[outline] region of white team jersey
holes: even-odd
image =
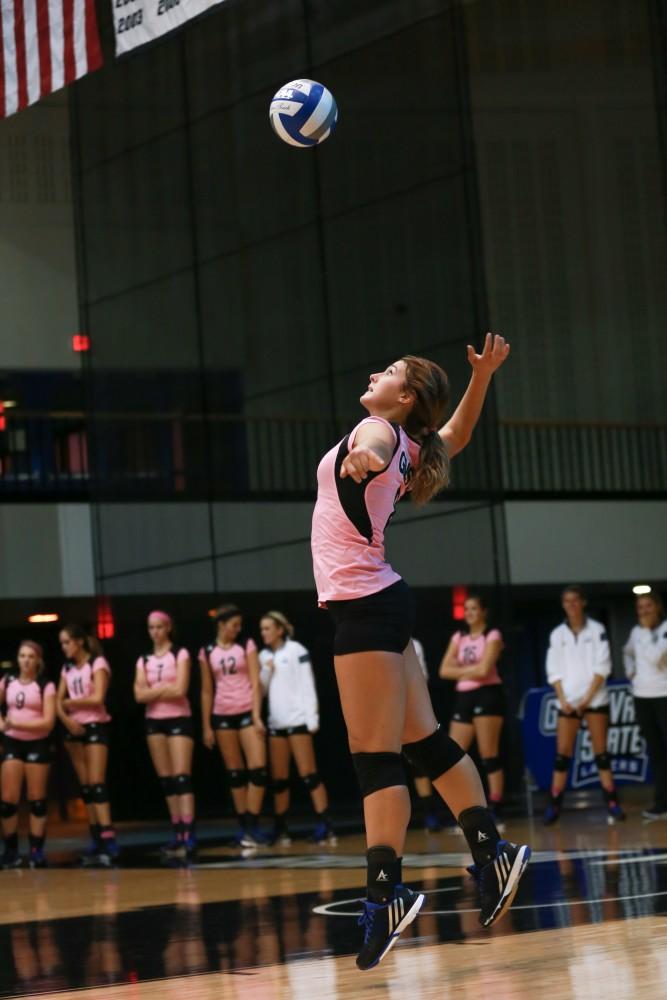
[[[546,661],[547,682],[553,686],[556,681],[560,681],[567,701],[575,707],[585,696],[595,676],[600,676],[606,679],[611,673],[611,660],[609,644],[604,625],[588,617],[581,632],[575,635],[566,622],[552,630]],[[598,689],[588,707],[597,708],[608,704],[609,700],[606,684]]]
[[[625,671],[632,683],[633,695],[642,698],[650,698],[667,697],[667,619],[654,629],[646,628],[636,625],[632,630],[623,651]]]
[[[417,639],[413,637],[412,640],[420,667],[424,677],[428,682],[429,678],[428,669],[426,664],[424,651],[422,643]]]
[[[309,653],[303,645],[293,639],[288,639],[277,651],[263,649],[259,655],[261,669],[260,678],[263,687],[268,693],[268,718],[269,728],[281,729],[305,724],[310,732],[315,732],[319,727],[318,701]]]

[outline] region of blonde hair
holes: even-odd
[[[421,445],[419,464],[413,473],[410,488],[410,495],[415,504],[422,505],[448,485],[450,477],[450,462],[446,447],[438,432],[444,421],[450,398],[448,378],[444,370],[433,361],[409,355],[402,358],[406,366],[405,384],[408,391],[414,395],[414,403],[404,425],[407,433]]]
[[[265,613],[262,617],[271,619],[274,623],[283,628],[286,637],[293,638],[295,631],[294,627],[283,613],[279,611],[272,610]]]

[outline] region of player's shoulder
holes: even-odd
[[[598,640],[605,641],[608,639],[606,626],[602,623],[590,617],[587,620],[587,624]]]

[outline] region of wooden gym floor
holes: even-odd
[[[359,833],[340,837],[338,847],[322,849],[297,840],[288,848],[261,849],[249,858],[206,837],[196,863],[188,867],[161,867],[155,836],[130,828],[120,836],[126,847],[122,866],[114,870],[77,869],[71,842],[52,832],[49,869],[0,872],[0,997],[39,996],[44,1000],[93,997],[97,1000],[220,1000],[324,1000],[328,998],[440,998],[509,1000],[519,997],[588,1000],[600,991],[607,1000],[667,996],[667,822],[642,824],[639,803],[630,804],[628,822],[609,828],[600,809],[566,811],[558,827],[548,829],[524,819],[508,823],[507,837],[530,842],[534,855],[510,914],[489,932],[478,926],[473,887],[462,866],[469,862],[460,836],[409,832],[405,870],[408,883],[427,892],[425,909],[384,962],[374,971],[359,974],[353,961],[360,938],[356,920],[363,881],[363,841]]]

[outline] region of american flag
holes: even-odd
[[[0,0],[0,118],[8,116],[102,65],[102,58],[93,0]]]

